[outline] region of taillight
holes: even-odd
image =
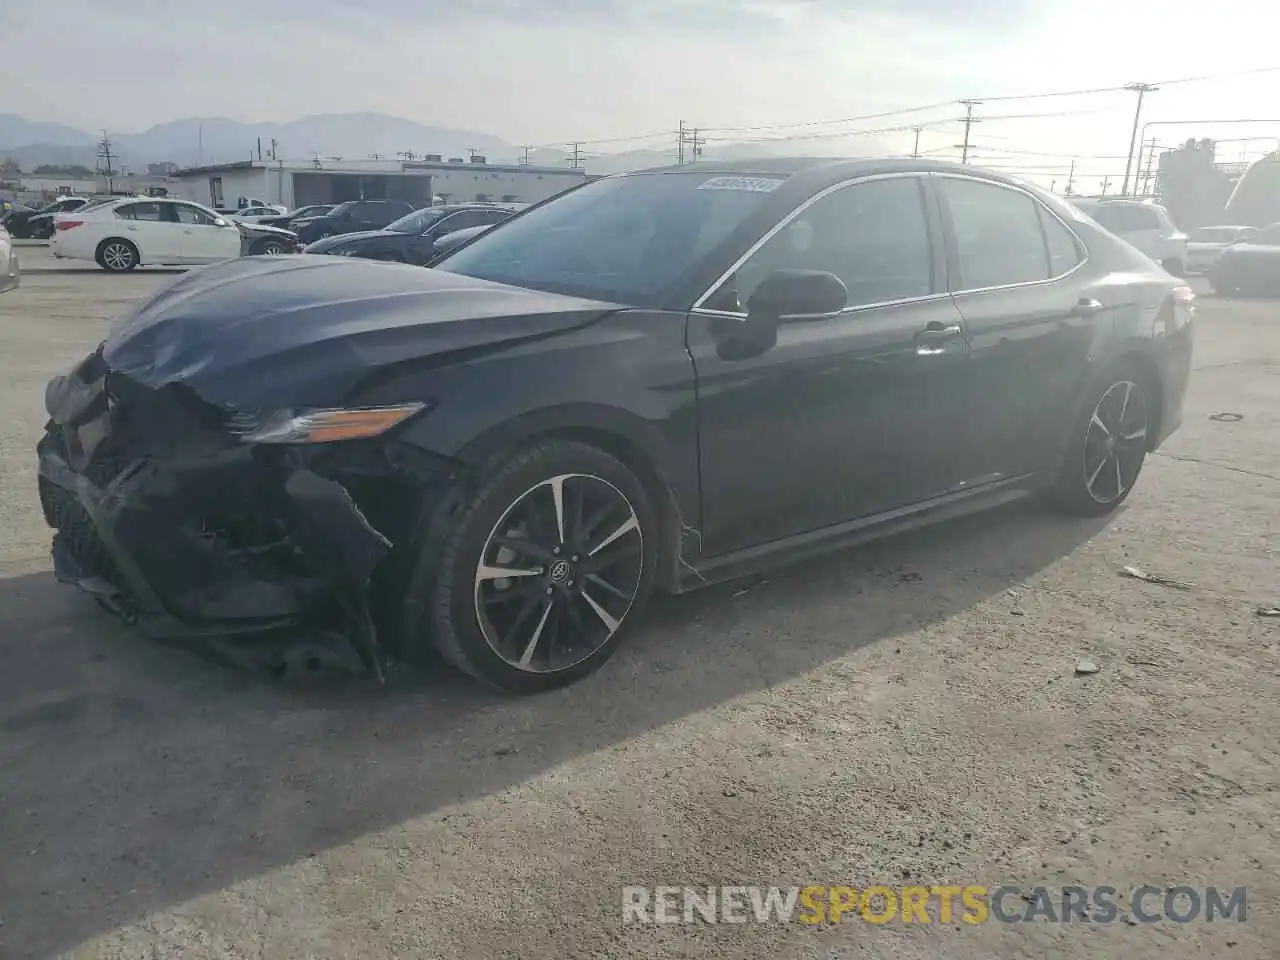
[[[60,220],[55,223],[56,230],[61,231],[65,231],[82,225],[84,221],[80,220]]]

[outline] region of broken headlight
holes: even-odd
[[[233,417],[229,428],[245,443],[308,444],[372,438],[380,435],[427,408],[428,404],[416,402],[391,406],[294,410],[282,410],[260,419],[239,416]]]

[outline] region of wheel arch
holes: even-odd
[[[679,574],[683,532],[688,525],[691,506],[681,498],[662,465],[666,462],[665,444],[656,428],[637,416],[616,408],[584,404],[553,408],[525,415],[492,428],[471,442],[457,454],[457,458],[482,474],[523,447],[550,439],[574,440],[594,446],[615,457],[634,473],[649,494],[660,524],[656,583],[663,591],[679,591]]]
[[[110,234],[100,240],[94,249],[94,256],[96,261],[101,263],[104,249],[109,243],[116,242],[125,243],[134,249],[137,260],[136,265],[141,266],[144,262],[144,250],[135,240],[121,236]]]

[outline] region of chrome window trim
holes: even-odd
[[[856,177],[828,186],[805,200],[764,234],[696,299],[689,311],[700,315],[744,319],[747,315],[745,311],[725,311],[706,308],[702,305],[749,259],[767,242],[813,204],[838,191],[860,183],[891,179],[932,177],[965,180],[994,186],[1024,195],[1055,219],[1074,240],[1081,258],[1069,271],[1045,279],[977,288],[959,288],[923,296],[870,303],[847,307],[834,316],[839,316],[865,310],[936,300],[954,295],[983,293],[1055,283],[1072,275],[1084,267],[1091,258],[1089,247],[1063,218],[1030,191],[1018,185],[957,172],[919,171],[902,171]],[[946,247],[946,237],[942,241]]]
[[[747,315],[745,311],[725,311],[706,308],[702,305],[765,244],[812,205],[832,194],[858,184],[885,180],[910,178],[921,179],[928,175],[928,171],[897,171],[890,173],[865,175],[856,177],[833,184],[808,197],[766,232],[698,297],[689,311],[700,315],[744,319]],[[940,299],[950,295],[947,291],[920,296],[858,305],[847,307],[832,316],[836,317],[855,312],[882,307]],[[934,250],[930,245],[930,259]],[[922,215],[928,216],[922,206]]]
[[[977,288],[960,288],[949,291],[952,295],[983,293],[1003,290],[1016,289],[1055,283],[1070,276],[1085,266],[1090,258],[1089,248],[1072,228],[1054,211],[1040,200],[1030,191],[1020,186],[956,172],[931,172],[927,174],[932,177],[963,180],[985,184],[1012,191],[1026,196],[1038,207],[1043,209],[1056,219],[1068,232],[1076,242],[1078,251],[1083,251],[1083,256],[1074,267],[1064,273],[1041,280],[1028,281]],[[945,196],[941,200],[945,203]]]

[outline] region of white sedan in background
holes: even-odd
[[[129,197],[103,203],[56,217],[51,251],[55,257],[93,261],[109,272],[126,272],[140,265],[204,264],[240,257],[244,251],[245,236],[238,224],[198,204],[170,199]],[[282,249],[261,252],[293,252],[290,244],[280,244]]]
[[[20,273],[17,254],[9,234],[2,224],[0,224],[0,293],[16,288],[20,282]]]

